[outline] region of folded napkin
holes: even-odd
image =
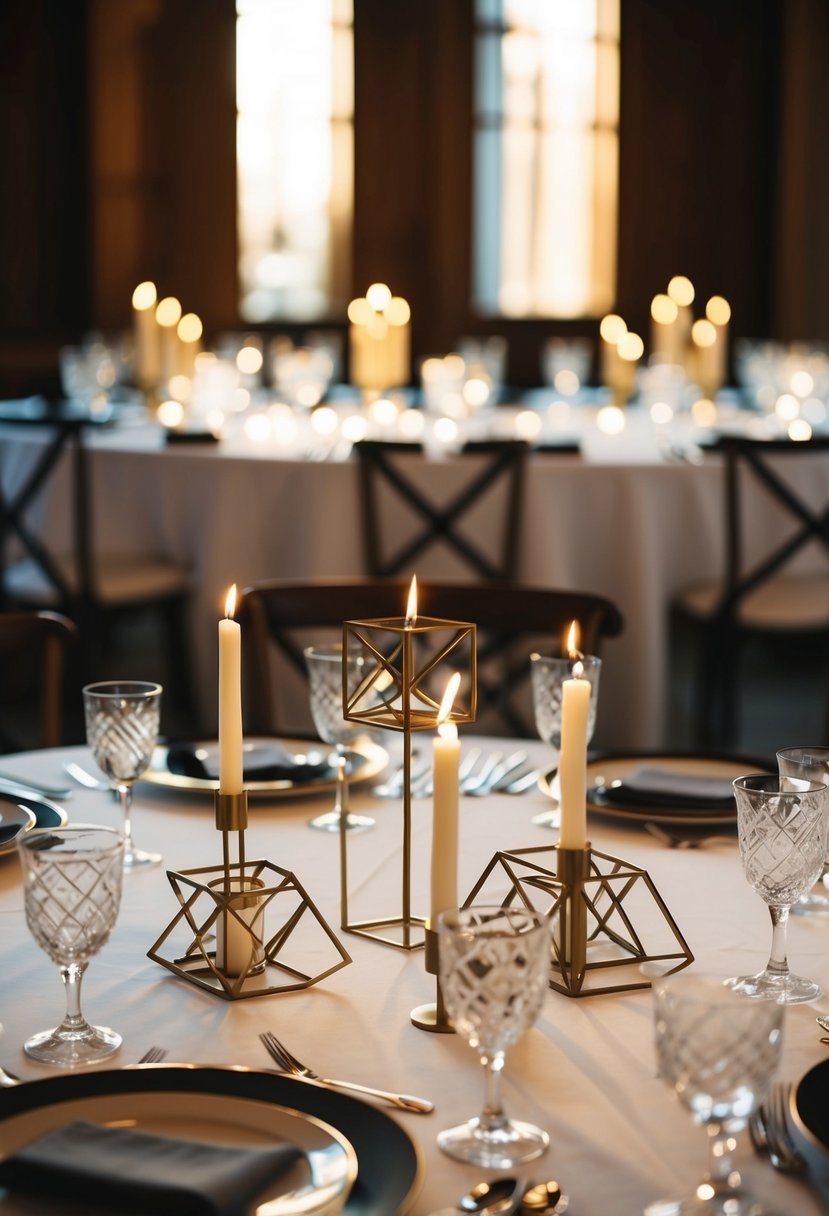
[[[274,781],[289,780],[296,783],[322,778],[332,771],[327,758],[318,762],[307,762],[298,759],[278,743],[271,745],[259,746],[243,755],[243,776],[246,781]],[[178,743],[170,746],[167,755],[167,767],[169,772],[205,780],[219,780],[219,761],[218,752],[202,757],[199,753],[204,750],[198,745],[186,743]]]
[[[90,1211],[150,1216],[244,1216],[253,1198],[304,1155],[296,1146],[281,1144],[266,1148],[210,1144],[76,1121],[46,1135],[0,1163],[0,1185],[12,1191],[54,1199],[57,1205],[66,1198],[79,1205],[90,1204]]]
[[[734,805],[734,795],[730,780],[705,776],[652,766],[641,766],[629,774],[625,780],[611,786],[595,787],[590,793],[599,800],[622,805],[655,806],[682,808],[695,808],[728,809]]]

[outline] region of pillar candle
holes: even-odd
[[[586,842],[586,790],[587,726],[591,687],[589,681],[581,678],[581,665],[578,661],[574,664],[573,677],[562,681],[561,745],[559,765],[561,810],[559,842],[562,847],[583,848]]]
[[[235,610],[236,588],[235,583],[228,593],[226,604],[226,617],[219,621],[218,639],[219,643],[219,704],[218,708],[220,765],[219,790],[226,794],[237,794],[243,791],[243,742],[241,700],[241,631],[238,622],[232,619]]]
[[[155,314],[157,299],[156,285],[148,280],[136,286],[132,296],[133,316],[133,335],[134,345],[133,358],[134,380],[139,387],[148,393],[158,386],[160,371],[160,336]]]
[[[459,773],[460,746],[456,724],[447,720],[461,678],[456,672],[450,679],[438,715],[438,735],[433,742],[433,815],[430,902],[430,914],[433,928],[440,913],[457,906]]]

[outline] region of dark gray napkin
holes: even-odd
[[[297,1147],[285,1143],[263,1148],[211,1144],[76,1121],[46,1135],[0,1163],[0,1185],[13,1191],[90,1206],[90,1212],[150,1216],[244,1216],[252,1199],[304,1155]]]
[[[330,775],[332,771],[327,759],[321,762],[299,762],[284,748],[275,743],[272,747],[261,747],[243,756],[243,778],[249,782],[267,782],[287,780],[294,782],[310,781]],[[205,780],[217,780],[219,776],[218,754],[205,761],[198,754],[199,746],[188,743],[177,743],[170,745],[167,755],[167,767],[169,772]]]
[[[666,808],[724,810],[734,807],[734,795],[730,780],[652,766],[641,766],[629,774],[627,778],[619,783],[591,790],[591,797],[597,802],[605,802],[609,805],[653,806]]]

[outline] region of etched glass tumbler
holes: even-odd
[[[829,784],[829,747],[821,746],[798,746],[777,750],[778,772],[783,775]],[[791,912],[798,915],[829,914],[829,894],[825,881],[829,872],[829,858],[825,858],[821,873],[814,887],[799,897],[792,906]]]
[[[532,693],[536,728],[541,739],[552,746],[558,756],[560,750],[561,739],[562,683],[574,675],[574,658],[554,656],[535,653],[530,656]],[[588,680],[591,686],[587,728],[587,743],[591,741],[595,728],[601,665],[601,660],[598,656],[580,655],[578,661],[581,666],[581,678]],[[532,822],[538,825],[556,828],[560,825],[558,806],[551,811],[546,811],[533,818]]]
[[[749,997],[793,1003],[812,1001],[821,996],[821,988],[813,981],[790,972],[787,957],[787,925],[790,908],[815,882],[823,867],[827,850],[827,812],[829,808],[829,789],[825,784],[798,778],[760,774],[738,778],[733,783],[736,798],[739,846],[744,873],[753,888],[768,905],[773,927],[771,953],[766,967],[756,975],[738,977],[729,981],[735,989]]]
[[[342,816],[346,830],[364,830],[373,826],[374,820],[368,816],[353,814],[348,810],[348,778],[350,761],[347,747],[360,735],[360,724],[343,718],[342,644],[328,646],[310,646],[303,651],[309,676],[311,713],[317,733],[323,742],[334,745],[336,753],[337,781],[334,809],[310,820],[310,827],[326,831],[340,831]],[[356,656],[352,662],[358,664],[362,661]]]
[[[536,1020],[548,986],[551,949],[551,927],[548,917],[529,909],[497,906],[474,906],[442,913],[439,918],[439,966],[442,997],[454,1029],[477,1051],[486,1076],[486,1097],[481,1115],[437,1135],[438,1145],[448,1156],[488,1168],[504,1170],[536,1158],[546,1150],[549,1140],[547,1133],[534,1125],[507,1118],[501,1101],[501,1080],[506,1052]]]
[[[116,920],[122,892],[124,837],[114,828],[80,824],[28,832],[17,843],[23,871],[25,912],[28,928],[41,948],[59,968],[66,994],[66,1014],[59,1027],[34,1034],[24,1044],[25,1053],[42,1062],[68,1068],[98,1062],[113,1054],[121,1044],[121,1036],[109,1028],[89,1025],[81,1011],[80,994],[82,977],[90,959],[107,942]]]
[[[695,1123],[707,1128],[709,1155],[708,1171],[692,1197],[659,1201],[647,1207],[645,1216],[771,1216],[770,1211],[746,1190],[732,1160],[738,1134],[765,1095],[781,1055],[784,1007],[779,1003],[753,1001],[732,989],[727,981],[688,972],[659,979],[654,988],[655,1045],[660,1076],[690,1112]]]
[[[159,863],[162,855],[141,850],[133,845],[131,814],[134,784],[149,766],[159,733],[162,688],[160,684],[140,681],[106,681],[85,686],[83,694],[87,740],[96,763],[119,795],[123,812],[123,830],[125,839],[124,866],[128,870]]]

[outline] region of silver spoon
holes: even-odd
[[[458,1200],[455,1207],[442,1209],[431,1216],[457,1216],[470,1213],[480,1216],[509,1216],[517,1211],[526,1183],[514,1177],[505,1177],[478,1184]]]
[[[0,1088],[8,1088],[16,1086],[22,1083],[19,1077],[12,1073],[8,1072],[0,1066]]]
[[[829,1016],[821,1015],[816,1016],[816,1020],[820,1027],[825,1031],[829,1032]]]
[[[525,1191],[518,1210],[518,1216],[561,1216],[567,1209],[569,1202],[569,1197],[562,1193],[560,1186],[556,1181],[552,1180],[545,1183],[535,1184]]]
[[[64,762],[63,768],[73,779],[86,788],[104,790],[110,790],[111,786],[106,782],[96,777],[83,768],[79,765],[72,761]]]

